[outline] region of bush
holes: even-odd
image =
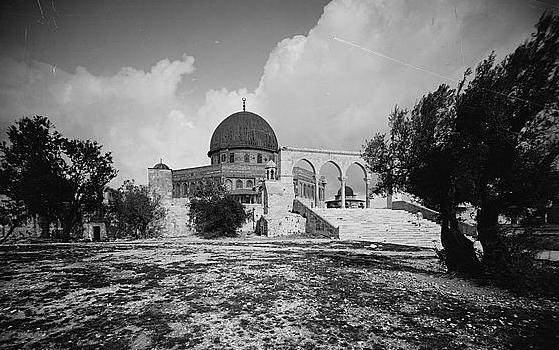
[[[508,259],[503,265],[495,266],[485,265],[487,282],[520,294],[535,294],[555,297],[559,297],[559,265],[554,262],[536,259],[536,255],[541,249],[541,242],[539,242],[539,237],[529,232],[522,234],[515,234],[502,237],[508,253]]]
[[[209,183],[202,188],[196,191],[190,203],[190,216],[197,234],[204,238],[210,239],[224,237],[237,237],[237,231],[245,222],[248,216],[242,204],[234,198],[226,193],[222,187],[213,183]]]
[[[114,238],[151,238],[161,236],[160,221],[165,215],[165,210],[161,205],[159,198],[153,198],[149,196],[147,187],[135,185],[133,181],[127,180],[123,184],[118,190],[113,193],[113,201],[109,204],[108,217],[110,224],[110,235]]]

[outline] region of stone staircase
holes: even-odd
[[[339,228],[339,238],[342,240],[355,240],[376,242],[398,244],[432,248],[435,246],[440,247],[440,225],[426,219],[420,219],[415,215],[403,210],[379,209],[332,209],[312,208],[315,213],[334,226]]]

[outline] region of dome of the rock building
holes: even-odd
[[[152,169],[165,170],[170,170],[170,169],[166,164],[162,163],[157,163],[159,164],[154,165]]]
[[[273,152],[278,152],[278,145],[276,136],[270,125],[260,116],[254,113],[245,111],[241,111],[231,115],[221,122],[215,130],[210,141],[210,148],[208,155],[216,151],[223,149],[228,149],[243,148],[256,149]]]

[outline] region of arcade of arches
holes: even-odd
[[[321,207],[325,207],[327,202],[336,202],[334,201],[327,201],[327,192],[326,187],[328,182],[325,176],[321,176],[323,168],[328,164],[332,168],[336,169],[338,184],[333,187],[339,191],[339,204],[335,206],[343,208],[350,207],[346,194],[348,177],[348,170],[352,167],[356,166],[362,171],[364,186],[364,206],[368,208],[370,205],[369,191],[371,184],[372,174],[368,172],[365,164],[358,152],[311,149],[304,148],[282,147],[279,153],[279,180],[286,184],[293,183],[295,197],[305,201],[309,202],[311,206]]]

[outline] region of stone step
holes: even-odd
[[[411,245],[426,247],[432,247],[437,244],[440,244],[440,225],[425,219],[419,219],[414,215],[404,211],[385,209],[327,209],[315,208],[314,211],[323,218],[339,228],[340,239],[345,240],[362,240],[374,242],[380,242]]]

